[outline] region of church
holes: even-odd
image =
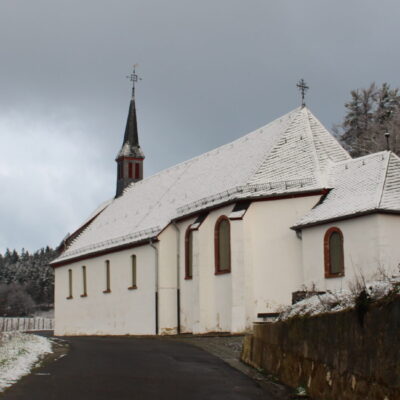
[[[291,303],[293,293],[311,287],[318,291],[346,288],[361,274],[367,279],[373,278],[379,268],[395,269],[400,262],[400,159],[393,152],[385,151],[353,159],[304,104],[298,108],[232,142],[148,177],[144,177],[144,153],[140,147],[133,85],[123,144],[116,158],[117,166],[116,197],[102,204],[73,234],[63,241],[61,255],[51,263],[55,271],[55,335],[142,335],[222,332],[239,333],[251,330],[253,323]]]

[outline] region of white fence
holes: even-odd
[[[54,319],[48,318],[16,318],[0,317],[0,332],[17,331],[35,331],[54,330]]]

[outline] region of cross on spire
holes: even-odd
[[[132,86],[132,98],[136,97],[135,96],[135,84],[138,80],[142,80],[142,78],[141,78],[137,75],[135,71],[138,64],[136,64],[133,66],[133,70],[132,74],[128,75],[127,78],[133,83]]]
[[[306,92],[309,88],[304,80],[305,79],[300,79],[300,80],[297,84],[297,86],[299,89],[301,93],[302,102],[301,107],[305,107],[305,94]]]

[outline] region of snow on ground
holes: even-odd
[[[387,278],[366,283],[351,290],[345,290],[329,291],[324,294],[316,294],[301,301],[285,308],[281,313],[277,320],[282,321],[297,316],[311,316],[324,313],[341,311],[342,310],[354,308],[357,297],[363,289],[371,300],[377,300],[382,298],[393,292],[400,293],[400,276],[391,278]]]
[[[47,338],[34,335],[17,332],[8,332],[0,334],[0,392],[14,383],[23,376],[28,374],[41,358],[44,355],[52,352],[51,342]]]

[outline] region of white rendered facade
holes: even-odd
[[[155,250],[149,246],[141,246],[130,249],[80,261],[55,269],[55,318],[56,322],[55,335],[106,335],[110,334],[121,335],[136,333],[141,334],[154,334],[155,330]],[[137,289],[128,290],[132,281],[131,258],[132,254],[137,256]],[[104,293],[106,286],[106,260],[110,261],[110,293]],[[87,297],[80,297],[83,293],[83,281],[82,266],[86,266]],[[72,298],[69,298],[69,270],[72,270]]]
[[[320,290],[349,289],[349,285],[353,284],[358,279],[369,281],[376,279],[383,273],[389,275],[399,272],[400,252],[399,240],[400,236],[400,215],[372,214],[334,222],[304,229],[302,235],[304,280],[304,284],[308,289],[314,286]],[[344,265],[345,272],[343,277],[324,278],[324,247],[323,243],[325,232],[331,227],[337,227],[343,233]]]
[[[400,261],[400,215],[400,159],[388,151],[353,160],[305,107],[294,111],[238,140],[131,185],[119,196],[102,206],[65,244],[65,250],[53,264],[55,268],[55,335],[138,335],[221,332],[239,333],[249,330],[260,314],[273,313],[290,304],[293,292],[313,287],[317,290],[346,288],[358,272],[369,278],[381,268],[388,270],[396,268]],[[341,232],[343,238],[344,274],[326,277],[325,234],[331,227]],[[217,264],[217,228],[221,218],[229,222],[229,270],[220,270]],[[187,272],[187,234],[189,228],[191,232],[191,277]],[[136,256],[136,287],[132,287],[132,255]],[[107,291],[107,260],[110,268],[109,287]],[[82,266],[86,271],[86,290],[85,294]]]

